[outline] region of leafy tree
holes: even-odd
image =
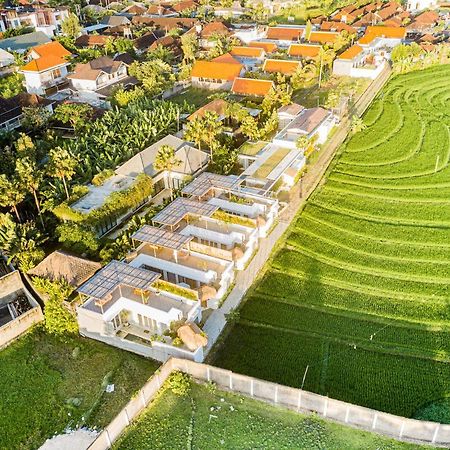
[[[211,165],[209,169],[216,173],[227,175],[233,172],[237,165],[238,161],[238,154],[237,150],[233,149],[226,145],[219,143],[214,146],[213,154],[214,152],[214,160]]]
[[[258,124],[256,119],[250,115],[246,117],[241,121],[240,128],[244,136],[253,141],[255,141],[259,139],[261,134],[259,129]]]
[[[95,255],[99,247],[99,242],[97,237],[91,229],[81,225],[73,223],[66,223],[58,226],[56,229],[56,233],[58,237],[58,241],[63,245],[63,247],[76,253],[82,255],[82,254]]]
[[[159,60],[164,62],[168,64],[172,64],[175,58],[174,52],[165,46],[158,44],[155,49],[147,53],[147,56],[148,60]]]
[[[1,97],[6,98],[10,98],[24,91],[23,83],[24,77],[22,74],[17,73],[13,73],[13,74],[0,78],[0,87]]]
[[[93,114],[93,109],[90,105],[82,103],[62,103],[55,109],[54,118],[60,121],[65,124],[69,123],[76,132],[80,130],[88,124],[90,119]]]
[[[186,64],[191,64],[195,62],[198,49],[198,40],[196,34],[184,34],[181,38],[181,47],[183,54],[183,62]]]
[[[279,107],[287,105],[291,103],[292,93],[292,89],[285,81],[280,79],[281,82],[269,91],[262,103],[262,109],[266,115],[270,115],[274,110],[279,108]]]
[[[32,140],[29,136],[24,133],[20,133],[18,138],[15,144],[16,150],[19,156],[23,157],[26,156],[30,156],[34,157],[35,155],[36,149],[34,144]]]
[[[326,68],[330,69],[336,55],[333,49],[324,49],[322,46],[319,51],[319,57],[318,55],[319,65],[319,80],[318,87],[320,88],[321,86],[323,73],[323,69]]]
[[[181,164],[181,160],[177,159],[175,154],[175,150],[172,146],[164,145],[160,147],[160,148],[155,158],[153,165],[156,170],[161,171],[167,171],[168,177],[168,182],[170,189],[170,195],[172,199],[173,197],[172,169],[177,165]]]
[[[67,149],[60,147],[56,147],[50,151],[49,157],[50,155],[49,174],[52,176],[62,180],[66,194],[68,200],[69,198],[69,193],[67,185],[67,181],[71,180],[75,173],[75,169],[77,165],[77,160],[71,155]]]
[[[264,6],[262,2],[258,2],[258,3],[252,5],[250,12],[251,18],[256,22],[261,22],[267,19],[269,12]]]
[[[315,148],[315,144],[317,140],[317,135],[315,135],[311,137],[305,135],[299,137],[296,142],[296,145],[298,149],[303,150],[305,154],[309,154]]]
[[[52,294],[46,303],[44,311],[45,321],[45,328],[48,333],[59,335],[74,334],[78,332],[78,326],[77,321],[73,314],[64,305],[64,300],[57,294]]]
[[[0,247],[7,258],[8,262],[12,262],[18,266],[21,271],[26,272],[32,268],[45,257],[45,252],[39,247],[44,241],[44,239],[36,226],[34,222],[27,222],[20,224],[14,222],[10,214],[0,214]]]
[[[40,200],[39,202],[38,193],[39,189],[42,182],[43,176],[42,170],[39,169],[36,160],[30,156],[24,156],[26,157],[19,158],[16,162],[16,172],[21,185],[32,193],[38,212],[41,218],[42,225],[44,226],[41,211]]]
[[[305,84],[309,82],[317,76],[317,65],[313,62],[308,63],[303,66],[298,68],[296,72],[291,76],[291,84],[294,89],[298,89],[304,87]]]
[[[162,60],[156,59],[154,60],[141,63],[136,61],[132,63],[129,69],[130,75],[135,76],[140,81],[147,92],[151,95],[157,95],[173,84],[174,80],[174,75],[173,77],[171,66]]]
[[[0,174],[0,207],[8,207],[12,208],[16,216],[18,221],[21,222],[21,219],[17,207],[25,198],[25,192],[23,188],[17,178],[8,177],[4,174]]]
[[[305,40],[309,40],[312,30],[312,24],[310,20],[308,20],[306,24],[304,34]]]
[[[23,117],[22,122],[22,126],[26,129],[30,131],[37,131],[41,130],[46,127],[51,116],[51,112],[46,108],[42,106],[38,105],[32,105],[34,106],[24,107],[22,110]]]
[[[113,94],[113,98],[112,100],[114,104],[120,107],[125,107],[131,102],[133,102],[140,98],[143,98],[145,95],[145,91],[140,87],[138,86],[133,89],[129,90],[125,90],[123,87],[119,87],[117,91]]]
[[[74,40],[80,35],[82,28],[79,21],[78,17],[74,14],[70,13],[68,17],[61,23],[61,30],[63,34],[70,38]]]
[[[233,37],[228,36],[223,34],[213,34],[208,40],[215,43],[208,53],[208,57],[211,59],[222,55],[230,51],[234,46],[239,45],[240,41]]]
[[[176,395],[179,396],[184,397],[188,395],[190,391],[191,387],[191,377],[187,374],[180,371],[173,371],[168,378],[167,383],[168,388]]]

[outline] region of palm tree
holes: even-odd
[[[201,144],[203,140],[204,136],[204,127],[203,122],[201,117],[196,117],[188,123],[185,130],[184,136],[186,140],[190,141],[195,143],[201,151]]]
[[[40,218],[42,226],[44,227],[44,224],[41,212],[40,202],[37,194],[42,180],[42,171],[38,169],[36,161],[30,156],[24,156],[26,157],[19,158],[16,162],[16,173],[22,187],[28,189],[32,193]]]
[[[176,166],[182,163],[182,161],[176,158],[175,150],[172,146],[166,145],[162,145],[159,150],[155,158],[153,165],[156,170],[161,171],[167,171],[169,188],[170,188],[170,196],[172,200],[173,198],[172,170]]]
[[[363,121],[363,119],[355,115],[353,115],[351,121],[350,129],[352,134],[355,134],[365,129],[367,127],[366,126]]]
[[[8,207],[12,208],[20,224],[21,220],[17,207],[17,205],[23,201],[25,197],[25,193],[22,187],[17,179],[9,180],[5,174],[0,174],[0,206],[4,207]]]
[[[332,63],[335,58],[336,54],[335,54],[334,50],[330,49],[325,50],[322,46],[319,51],[319,77],[318,86],[320,90],[321,85],[323,69],[324,66],[331,66]]]
[[[68,150],[60,147],[56,147],[50,151],[50,162],[49,173],[53,176],[62,180],[66,194],[68,200],[69,198],[69,193],[67,185],[67,181],[72,179],[73,175],[75,174],[75,170],[77,163],[76,159],[70,154]]]

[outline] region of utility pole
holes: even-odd
[[[303,389],[306,377],[309,367],[309,365],[307,365],[305,370],[302,382],[301,389],[302,391]]]

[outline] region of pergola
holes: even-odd
[[[87,281],[77,289],[78,293],[95,299],[95,303],[101,307],[103,312],[102,306],[112,299],[111,293],[118,287],[121,295],[121,286],[128,286],[141,292],[141,297],[146,291],[150,290],[150,286],[160,277],[160,274],[144,269],[131,266],[123,262],[113,260],[99,271]]]
[[[227,191],[231,190],[240,184],[241,180],[230,176],[221,175],[207,172],[203,172],[197,177],[182,189],[182,194],[194,197],[200,198],[207,194],[211,189],[217,189]]]
[[[205,216],[210,217],[217,211],[218,207],[214,205],[185,198],[179,197],[172,202],[161,211],[157,215],[153,217],[152,222],[155,223],[168,226],[172,229],[181,221],[189,216]]]

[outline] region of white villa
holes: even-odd
[[[146,356],[163,361],[172,355],[201,361],[203,357],[202,346],[193,351],[171,345],[173,340],[169,335],[170,327],[175,323],[191,323],[201,319],[201,302],[193,296],[189,299],[174,292],[165,291],[167,284],[158,284],[160,274],[143,268],[135,267],[124,262],[112,261],[76,290],[80,293],[81,303],[77,308],[77,312],[80,334]]]

